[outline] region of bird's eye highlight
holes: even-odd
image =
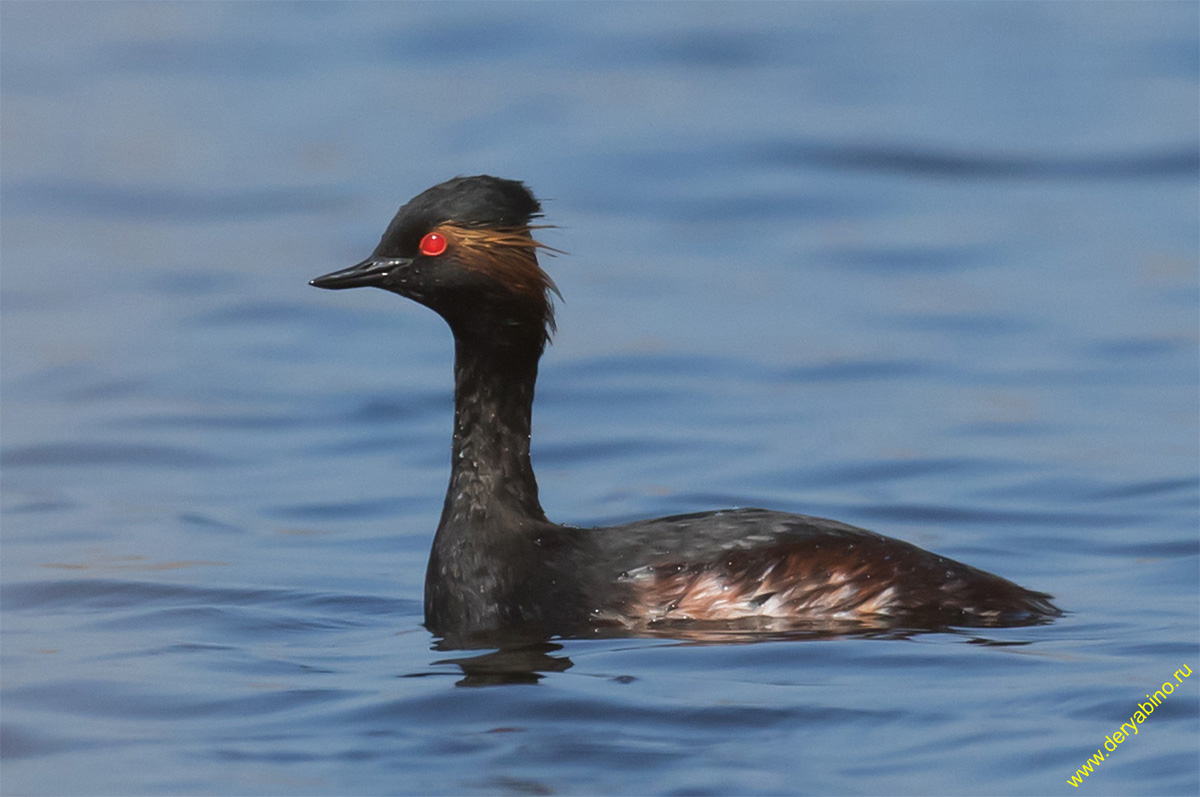
[[[435,232],[429,232],[421,240],[419,244],[419,251],[426,256],[438,256],[445,252],[448,246],[448,242],[444,235]]]

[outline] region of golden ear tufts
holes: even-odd
[[[444,223],[436,229],[445,235],[456,252],[457,259],[465,268],[488,274],[502,283],[515,295],[544,304],[547,326],[553,330],[553,311],[547,293],[552,292],[561,299],[562,295],[552,280],[538,264],[536,254],[539,249],[553,255],[566,253],[535,240],[532,236],[533,230],[551,228],[555,225],[529,225],[499,228],[481,227],[467,227]]]

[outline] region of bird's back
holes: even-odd
[[[593,573],[592,583],[611,583],[608,595],[595,595],[597,619],[635,628],[678,621],[748,622],[773,628],[799,628],[824,624],[943,626],[949,625],[994,626],[1017,624],[1059,614],[1044,594],[1027,590],[1005,579],[895,539],[832,520],[759,509],[740,509],[675,516],[589,530],[588,561],[579,566]]]

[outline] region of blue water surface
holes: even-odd
[[[1200,789],[1199,391],[1200,21],[1196,3],[398,4],[6,2],[0,5],[2,453],[2,790],[10,795],[657,794],[1196,794]],[[534,458],[548,515],[583,526],[723,506],[759,506],[829,516],[899,537],[1051,593],[1070,614],[1044,627],[829,639],[566,639],[524,649],[445,651],[421,624],[423,570],[448,475],[452,338],[434,313],[381,291],[316,292],[306,280],[364,258],[401,202],[456,173],[522,178],[546,201],[545,243],[570,253],[545,261],[563,296],[535,407]],[[1175,687],[1127,740],[1104,752],[1106,740],[1165,682]]]

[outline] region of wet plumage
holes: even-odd
[[[615,630],[640,634],[714,624],[753,630],[899,627],[994,626],[1040,622],[1060,614],[1046,595],[899,540],[830,520],[758,509],[737,509],[662,518],[609,527],[577,528],[551,523],[541,508],[529,451],[531,415],[538,362],[554,328],[553,283],[537,262],[540,245],[532,236],[542,207],[522,183],[486,176],[455,178],[423,192],[399,210],[372,255],[360,264],[312,280],[322,288],[381,287],[430,307],[447,321],[455,338],[455,415],[450,482],[431,553],[425,588],[426,626],[448,638],[498,632],[568,635]]]

